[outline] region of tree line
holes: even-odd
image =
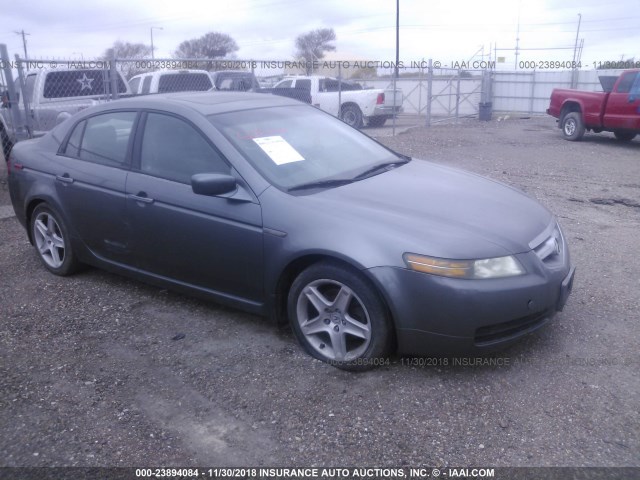
[[[232,58],[235,52],[239,50],[238,44],[231,36],[225,33],[212,31],[200,37],[181,42],[173,54],[173,58],[206,59],[223,59]],[[295,58],[310,64],[323,58],[326,52],[336,50],[335,44],[336,36],[332,28],[315,29],[300,35],[295,39]],[[153,57],[151,46],[141,43],[135,43],[116,41],[110,48],[106,49],[100,59],[109,60],[113,58],[133,60],[147,60]],[[126,77],[130,77],[142,72],[132,63],[125,70]]]

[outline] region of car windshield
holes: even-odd
[[[325,182],[323,186],[331,186],[331,181],[335,179],[337,185],[346,180],[357,180],[359,175],[372,170],[377,165],[406,162],[406,159],[392,152],[368,137],[337,119],[310,107],[300,105],[276,107],[239,111],[208,116],[209,120],[245,157],[270,183],[282,189],[288,190],[305,185]]]

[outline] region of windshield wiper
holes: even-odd
[[[330,179],[328,180],[323,180],[306,183],[294,186],[287,189],[288,192],[299,190],[309,189],[316,188],[326,188],[335,187],[351,183],[356,179]]]
[[[408,163],[411,159],[406,157],[401,160],[397,161],[388,162],[376,165],[360,173],[353,178],[353,180],[360,180],[392,169],[404,164]]]
[[[392,169],[409,162],[412,158],[403,156],[401,160],[400,160],[378,164],[349,179],[329,179],[316,181],[302,184],[291,187],[286,191],[292,191],[316,188],[330,188],[348,184]]]

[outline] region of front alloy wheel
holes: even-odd
[[[388,352],[391,333],[387,311],[373,288],[357,274],[342,266],[331,264],[317,264],[302,272],[292,286],[289,297],[289,313],[292,326],[299,340],[310,354],[317,358],[340,368],[352,370],[364,370],[380,364]]]

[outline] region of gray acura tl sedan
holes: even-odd
[[[341,368],[356,370],[374,366],[393,351],[409,355],[453,355],[493,351],[545,325],[564,305],[571,290],[574,273],[564,235],[556,219],[547,209],[520,191],[476,175],[398,154],[331,116],[294,100],[272,95],[222,92],[159,95],[120,100],[81,111],[41,138],[16,144],[9,159],[9,186],[13,206],[45,268],[57,275],[68,275],[84,263],[281,320],[287,319],[303,347],[313,356]]]

